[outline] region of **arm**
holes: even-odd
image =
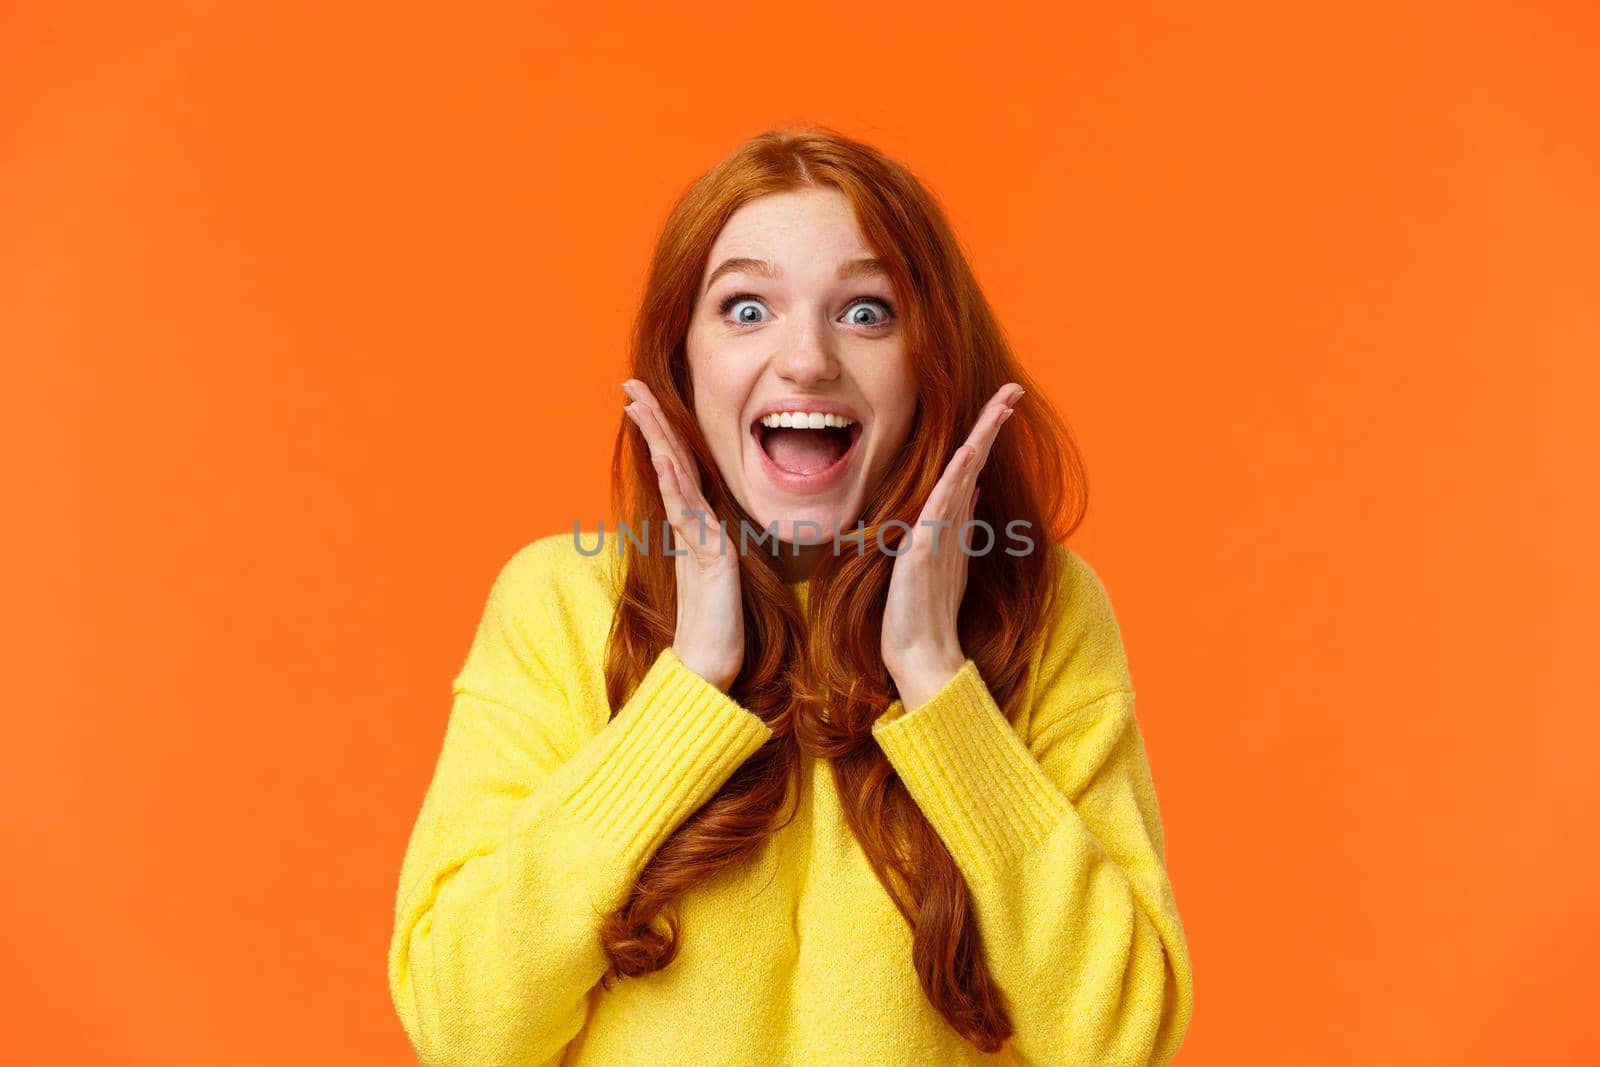
[[[550,550],[536,542],[513,557],[496,580],[465,667],[457,679],[441,752],[402,862],[387,973],[394,1007],[422,1063],[432,1067],[529,1067],[554,1061],[584,1024],[587,994],[608,968],[596,931],[599,918],[621,904],[640,870],[659,847],[772,733],[762,720],[689,669],[666,648],[613,720],[606,707],[578,706],[594,689],[545,665],[568,658],[558,597],[542,555]]]
[[[1064,597],[1035,659],[1028,742],[1007,721],[970,658],[931,698],[909,711],[897,700],[874,725],[873,734],[965,876],[990,970],[1005,994],[1015,1029],[1012,1047],[1028,1063],[1160,1064],[1171,1060],[1185,1035],[1192,1009],[1192,975],[1186,940],[1168,878],[1161,822],[1117,625],[1103,587],[1088,565],[1069,552],[1064,564]]]

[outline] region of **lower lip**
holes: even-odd
[[[861,429],[853,429],[850,444],[841,457],[828,467],[810,474],[797,474],[783,469],[775,463],[762,446],[759,434],[760,427],[758,423],[751,431],[752,444],[758,454],[764,471],[770,481],[780,489],[797,494],[812,494],[824,492],[837,486],[845,477],[852,462],[862,433]]]

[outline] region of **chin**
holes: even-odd
[[[852,524],[851,517],[841,509],[813,509],[806,513],[793,515],[779,525],[781,537],[791,545],[803,539],[812,543],[823,542],[831,545],[836,528],[842,536],[850,532]]]
[[[802,506],[768,506],[750,510],[757,528],[750,532],[749,547],[751,551],[771,551],[770,541],[757,545],[756,536],[758,531],[763,534],[775,525],[777,538],[783,543],[782,551],[786,554],[792,553],[792,546],[802,542],[832,546],[836,527],[842,537],[853,531],[856,517],[854,511],[839,505],[831,506],[820,503]],[[849,547],[850,543],[841,540],[841,549]]]

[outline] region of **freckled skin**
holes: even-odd
[[[868,494],[904,444],[915,410],[916,380],[904,345],[903,304],[884,275],[837,279],[839,264],[874,255],[861,234],[848,198],[832,187],[770,194],[746,203],[731,216],[714,244],[705,269],[707,273],[730,256],[767,260],[781,273],[775,279],[744,272],[723,274],[707,292],[703,280],[686,343],[698,422],[729,490],[763,529],[775,521],[783,544],[780,560],[790,581],[806,578],[817,559],[831,550],[832,529],[852,530]],[[862,431],[846,478],[821,494],[797,494],[777,487],[764,473],[759,447],[748,431],[757,410],[768,401],[793,394],[848,402],[861,418]],[[796,539],[818,537],[813,527],[794,528],[799,521],[816,523],[825,542],[792,553]],[[719,307],[729,295],[751,293],[724,316]]]

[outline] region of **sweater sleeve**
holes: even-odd
[[[588,994],[609,966],[596,934],[599,920],[622,903],[640,870],[669,835],[772,735],[766,723],[663,650],[614,718],[607,707],[576,707],[593,690],[546,665],[573,660],[541,552],[523,549],[495,581],[466,665],[456,681],[440,754],[402,861],[387,967],[391,998],[404,1030],[425,1067],[529,1067],[556,1062],[586,1020]]]
[[[909,712],[896,700],[872,727],[876,739],[964,875],[990,970],[1004,993],[1014,1028],[1012,1048],[1026,1063],[1165,1064],[1177,1053],[1192,1013],[1193,982],[1186,938],[1166,870],[1162,826],[1117,623],[1099,577],[1076,554],[1065,554],[1065,592],[1035,659],[1026,742],[1000,709],[971,658],[935,695]]]

